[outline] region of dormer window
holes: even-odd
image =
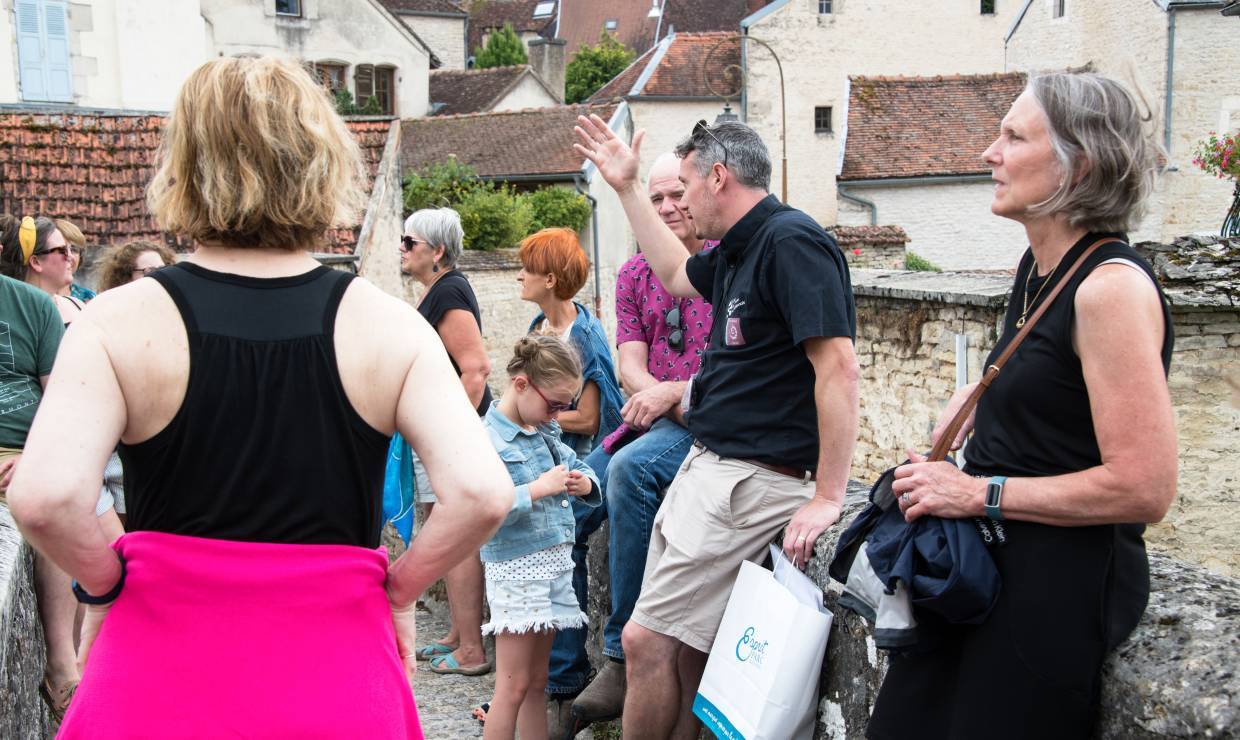
[[[555,6],[555,0],[538,2],[533,11],[533,18],[537,19],[550,17],[553,14]]]
[[[615,19],[609,19],[605,21],[604,26],[605,30],[609,31],[615,31],[618,26],[618,21]]]

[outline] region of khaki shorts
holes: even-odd
[[[709,653],[742,561],[763,562],[770,543],[815,493],[815,484],[770,471],[739,460],[721,457],[695,444],[684,461],[654,521],[641,592],[631,618],[643,627],[676,639],[701,652]]]
[[[0,464],[17,456],[22,453],[22,449],[18,448],[14,448],[0,447]],[[7,503],[7,488],[0,487],[0,503]]]

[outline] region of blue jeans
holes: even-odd
[[[660,419],[643,435],[612,456],[599,445],[584,460],[596,473],[602,483],[603,505],[592,509],[573,502],[576,525],[576,540],[573,551],[574,569],[573,584],[581,609],[586,612],[588,538],[610,516],[609,568],[611,611],[604,629],[604,655],[623,660],[621,633],[630,616],[640,592],[653,521],[661,502],[660,494],[673,480],[693,441],[688,430],[668,419]],[[586,650],[587,628],[557,631],[552,647],[547,690],[547,694],[576,694],[585,688],[590,668]]]

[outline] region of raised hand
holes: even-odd
[[[578,125],[573,128],[579,142],[574,144],[574,149],[596,166],[606,182],[618,191],[637,182],[641,142],[644,137],[644,130],[639,130],[634,137],[631,147],[618,137],[598,115],[592,114],[588,116],[578,116]]]

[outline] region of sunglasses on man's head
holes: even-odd
[[[703,133],[714,141],[723,150],[724,156],[722,164],[726,170],[728,163],[728,151],[726,146],[710,129],[706,121],[703,118],[696,123],[690,138],[696,138],[699,131]]]
[[[683,352],[684,348],[684,326],[682,322],[682,313],[680,307],[676,306],[667,312],[665,318],[665,322],[669,330],[667,342],[669,349],[675,352]]]

